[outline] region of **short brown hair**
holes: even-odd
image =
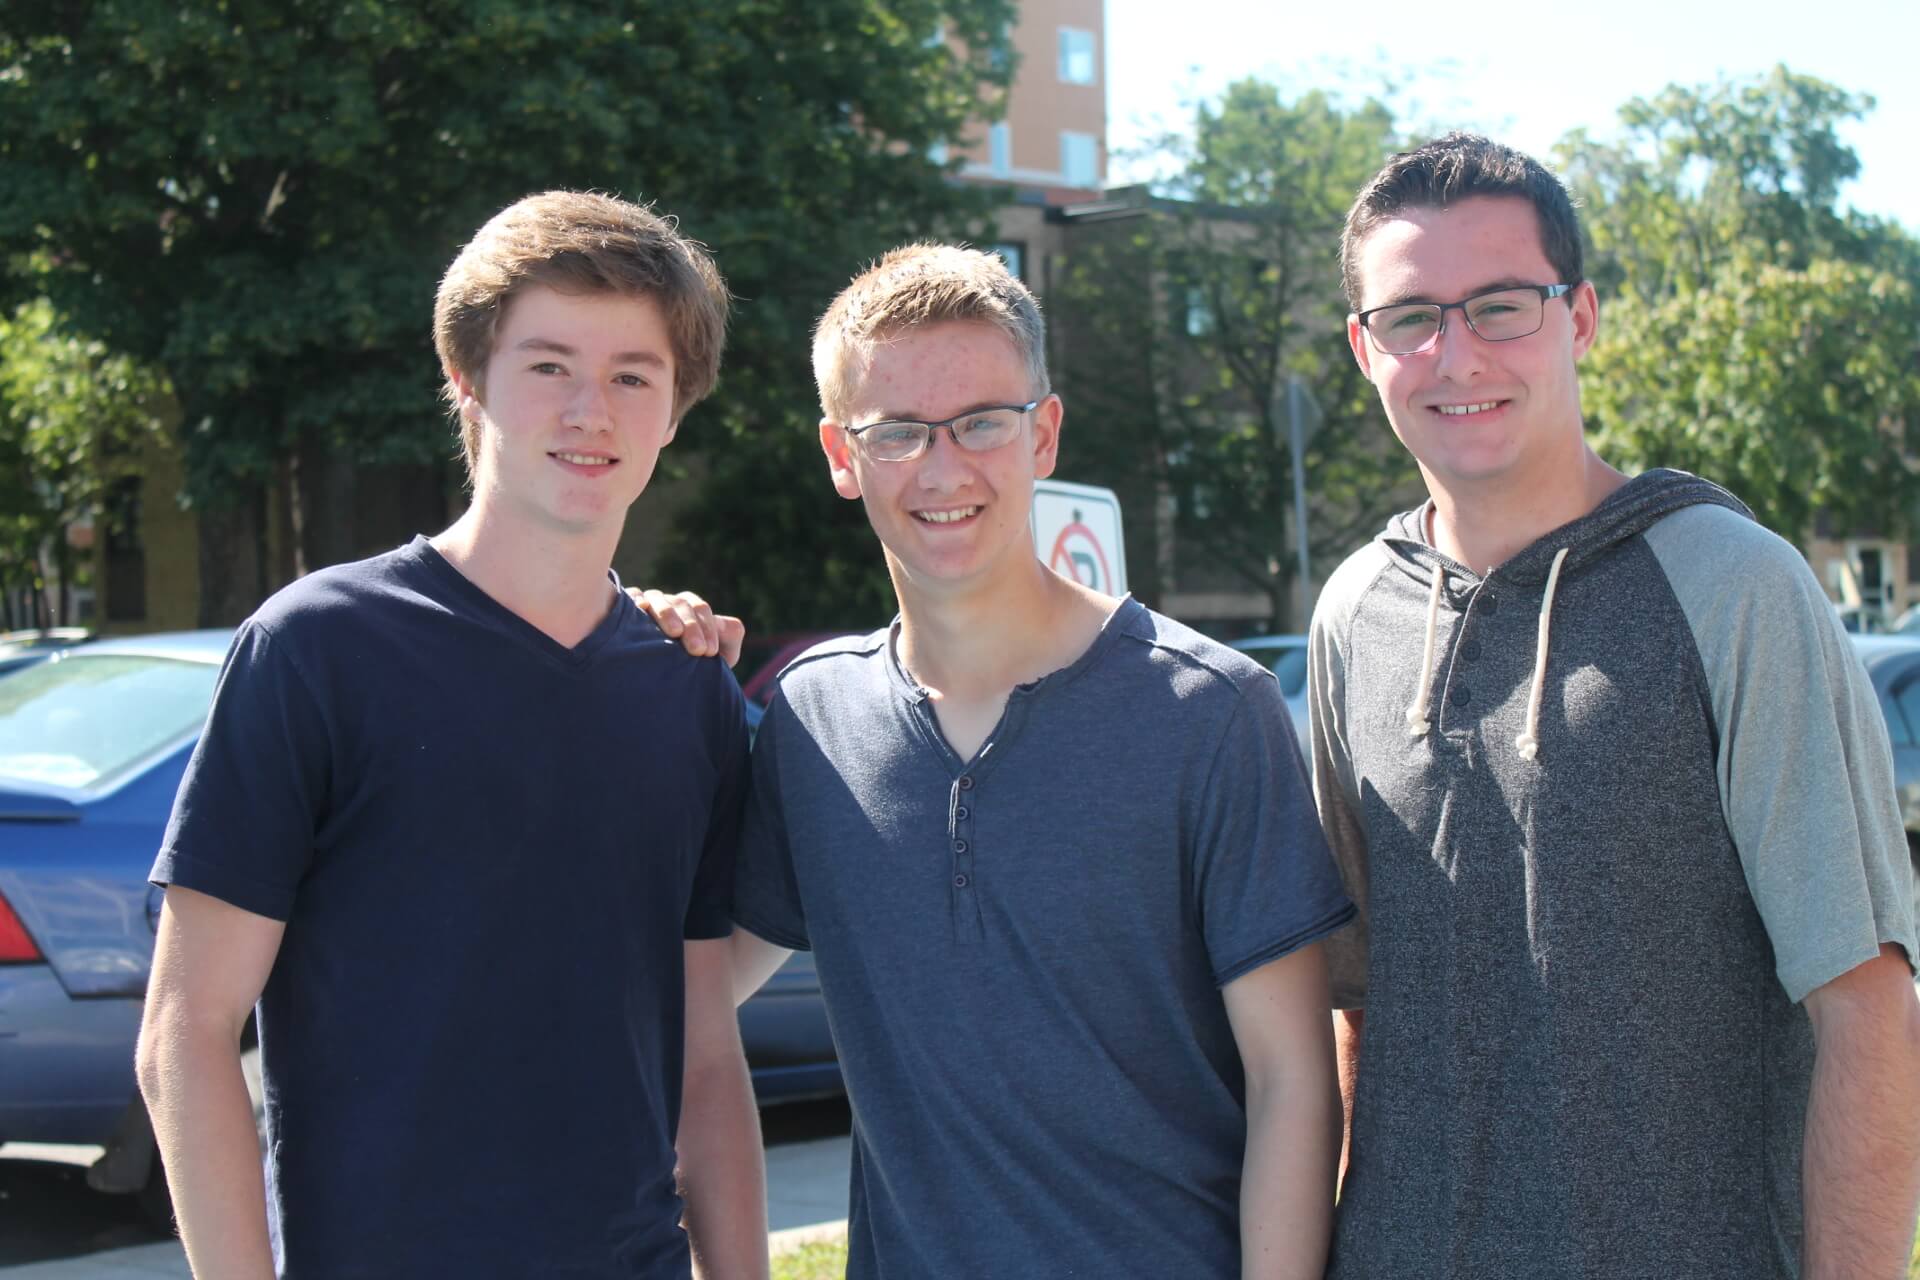
[[[1480,135],[1455,130],[1408,152],[1396,154],[1361,190],[1347,215],[1341,239],[1341,280],[1349,307],[1358,312],[1363,298],[1358,262],[1362,243],[1374,227],[1408,209],[1446,207],[1474,196],[1513,196],[1527,200],[1535,210],[1545,255],[1560,278],[1555,283],[1578,284],[1583,281],[1583,247],[1578,219],[1568,191],[1552,173],[1532,157]]]
[[[1045,325],[1037,300],[997,255],[962,246],[922,242],[894,249],[853,280],[834,300],[814,328],[813,363],[824,417],[842,423],[850,411],[856,362],[865,362],[876,344],[907,329],[944,322],[975,321],[991,325],[1006,336],[1026,367],[1036,398],[1050,392],[1045,351]]]
[[[661,307],[673,349],[675,369],[673,416],[675,423],[714,387],[724,343],[729,297],[726,286],[703,245],[680,234],[675,221],[645,206],[598,193],[550,191],[525,197],[492,217],[462,249],[439,284],[434,315],[434,341],[448,379],[443,394],[458,408],[452,374],[458,372],[479,390],[506,306],[518,291],[537,284],[565,294],[614,293],[649,297]],[[477,458],[478,424],[462,421],[459,431],[469,473]]]

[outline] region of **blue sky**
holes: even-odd
[[[1876,110],[1844,132],[1862,161],[1862,174],[1842,200],[1920,231],[1920,4],[1912,0],[1830,0],[1820,4],[1756,0],[1740,5],[1689,0],[1611,0],[1606,4],[1351,0],[1301,4],[1267,0],[1106,0],[1109,143],[1115,153],[1109,183],[1147,176],[1119,154],[1145,137],[1189,120],[1193,101],[1215,97],[1233,79],[1256,74],[1290,89],[1336,88],[1360,98],[1389,74],[1403,83],[1394,104],[1403,118],[1428,126],[1468,126],[1542,155],[1566,132],[1580,126],[1603,138],[1614,133],[1618,105],[1676,82],[1693,85],[1754,76],[1778,63],[1877,99]]]

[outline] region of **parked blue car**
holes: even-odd
[[[0,1141],[105,1145],[109,1151],[88,1175],[97,1190],[141,1192],[155,1217],[166,1214],[165,1188],[134,1079],[133,1056],[162,894],[146,882],[179,782],[204,721],[231,632],[207,631],[92,642],[0,676]],[[740,1022],[757,1093],[762,1103],[836,1094],[843,1088],[810,957],[802,953],[742,1008]]]

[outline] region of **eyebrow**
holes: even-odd
[[[568,357],[575,357],[580,353],[569,345],[545,338],[533,337],[519,342],[514,349],[520,351],[548,352]],[[611,359],[618,364],[636,364],[665,369],[668,364],[667,360],[656,352],[640,350],[616,353]]]
[[[1514,288],[1534,288],[1541,287],[1531,280],[1515,276],[1509,276],[1485,282],[1469,290],[1460,300],[1475,297],[1488,292]],[[1365,310],[1375,310],[1393,306],[1417,304],[1436,304],[1439,300],[1426,293],[1413,292],[1392,297]]]

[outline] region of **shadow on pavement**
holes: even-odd
[[[86,1186],[86,1170],[78,1165],[27,1159],[0,1159],[0,1267],[70,1257],[164,1240],[145,1224],[134,1196],[101,1194]]]

